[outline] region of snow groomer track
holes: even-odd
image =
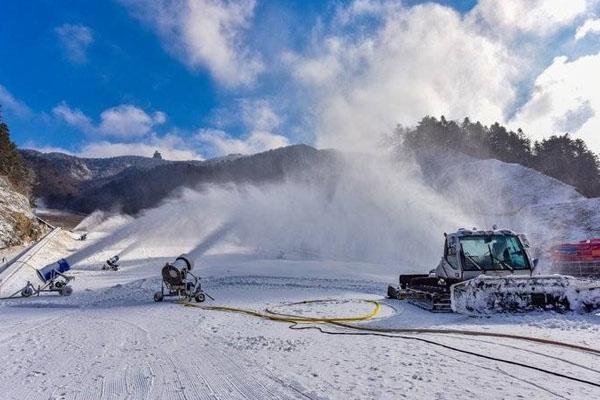
[[[540,313],[472,318],[456,314],[432,314],[401,301],[384,299],[380,296],[393,273],[377,267],[343,262],[274,260],[228,254],[198,257],[195,270],[203,277],[203,288],[217,300],[198,304],[216,309],[190,308],[173,301],[154,304],[153,293],[160,288],[160,269],[169,258],[160,255],[181,250],[144,246],[123,256],[120,271],[101,271],[102,263],[120,249],[94,249],[93,236],[88,243],[69,241],[62,251],[56,243],[69,239],[57,233],[29,262],[41,263],[40,258],[55,260],[62,257],[81,260],[72,264],[74,294],[70,297],[48,296],[9,299],[0,303],[0,389],[2,399],[365,399],[428,398],[453,399],[504,398],[571,399],[600,397],[600,356],[592,351],[599,339],[598,316],[592,315]],[[367,316],[364,321],[350,321],[351,328],[325,322],[333,316],[340,319]],[[528,340],[527,336],[575,344],[581,349]],[[80,246],[93,248],[90,258],[79,258]],[[268,312],[282,316],[279,322],[261,317]],[[259,317],[235,311],[255,310]],[[465,331],[482,332],[482,336],[464,335]]]

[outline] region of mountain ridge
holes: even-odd
[[[188,187],[193,188],[205,183],[251,183],[255,184],[279,181],[291,176],[308,179],[325,163],[330,166],[335,162],[335,152],[331,150],[319,150],[304,144],[298,144],[251,155],[232,155],[201,161],[172,161],[134,156],[123,156],[104,159],[89,159],[58,153],[43,153],[33,150],[22,150],[21,153],[28,166],[34,170],[36,178],[33,188],[34,197],[42,200],[47,207],[89,213],[97,210],[111,210],[116,208],[128,214],[135,214],[143,209],[157,205],[163,199],[180,187]]]

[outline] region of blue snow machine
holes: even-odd
[[[65,275],[64,273],[70,270],[70,265],[65,259],[61,259],[55,263],[50,264],[40,269],[36,270],[38,276],[43,283],[43,284],[36,287],[29,281],[25,287],[20,292],[22,297],[29,297],[33,295],[38,295],[43,292],[56,292],[62,296],[68,296],[72,294],[73,290],[69,283],[75,278]]]

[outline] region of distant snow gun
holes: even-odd
[[[600,284],[566,275],[534,275],[537,259],[530,258],[529,244],[525,236],[506,229],[495,229],[490,230],[466,229],[462,228],[455,232],[446,234],[443,253],[437,268],[426,274],[399,275],[399,286],[388,286],[388,297],[404,300],[433,312],[456,312],[468,314],[484,314],[496,312],[520,312],[538,310],[544,310],[590,312],[600,307]]]
[[[120,258],[119,255],[114,255],[114,256],[108,259],[105,263],[102,268],[102,270],[108,270],[117,271],[119,268],[119,262]]]
[[[154,301],[159,302],[163,301],[164,297],[177,297],[181,300],[190,301],[193,299],[197,302],[204,302],[207,296],[212,299],[212,297],[205,293],[201,287],[200,278],[191,273],[194,265],[190,258],[187,254],[183,254],[178,257],[173,262],[165,264],[161,271],[162,281],[161,290],[154,293]]]
[[[38,295],[43,292],[56,292],[62,296],[68,296],[72,294],[73,290],[69,283],[75,278],[64,274],[64,273],[70,270],[70,264],[64,259],[62,259],[57,262],[46,266],[36,271],[38,276],[43,283],[42,285],[35,286],[28,280],[25,287],[20,290],[21,297],[29,297],[33,295]]]

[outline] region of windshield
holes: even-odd
[[[462,251],[463,270],[519,270],[530,269],[528,261],[521,243],[517,236],[509,235],[483,235],[481,236],[468,236],[460,238],[460,243]]]

